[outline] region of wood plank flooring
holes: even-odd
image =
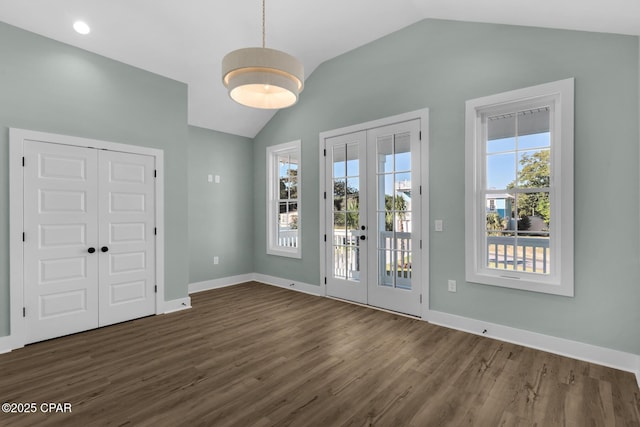
[[[171,314],[150,317],[36,344],[0,356],[0,402],[71,403],[72,413],[0,414],[0,426],[58,425],[63,426],[358,426],[640,426],[640,393],[632,374],[428,324],[421,321],[342,302],[255,283],[249,283],[192,295],[193,309]]]

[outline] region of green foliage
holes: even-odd
[[[499,214],[494,212],[487,213],[486,222],[486,227],[488,231],[498,231],[504,229],[503,221]],[[499,233],[490,233],[490,235],[499,235]]]
[[[529,230],[531,226],[531,222],[529,217],[525,215],[520,217],[517,223],[517,226],[518,230],[523,231]]]
[[[394,210],[396,211],[396,215],[400,221],[405,219],[406,201],[403,197],[399,195],[394,198],[393,196],[389,195],[385,195],[385,231],[393,231],[394,217],[393,219]]]
[[[518,186],[522,188],[533,188],[550,187],[550,150],[541,150],[531,154],[524,153],[520,160],[520,164],[522,167],[518,175]]]
[[[338,214],[334,220],[334,224],[338,226],[347,226],[348,229],[356,229],[359,225],[359,194],[358,190],[352,187],[348,186],[344,180],[334,181],[334,210],[340,212],[347,211],[343,214]]]
[[[515,182],[510,183],[507,187],[509,189],[517,187],[522,188],[545,188],[550,186],[550,150],[540,150],[532,154],[524,153],[519,162],[521,167]],[[521,218],[528,216],[538,216],[542,218],[548,226],[550,219],[550,204],[548,191],[539,193],[519,194],[517,202],[518,210],[518,216]]]

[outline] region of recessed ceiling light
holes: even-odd
[[[83,21],[76,21],[73,25],[73,27],[76,32],[80,34],[85,35],[90,33],[90,28],[88,24]]]

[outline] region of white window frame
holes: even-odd
[[[301,140],[297,140],[267,147],[266,152],[266,169],[267,195],[266,199],[267,203],[267,254],[295,258],[301,258],[302,226],[302,219],[300,214],[302,205],[301,202],[302,168],[301,161]],[[278,245],[278,226],[277,226],[279,214],[279,189],[278,157],[288,153],[294,153],[298,159],[298,174],[297,178],[298,192],[298,220],[297,224],[298,236],[297,247],[286,247]]]
[[[476,283],[565,296],[574,296],[573,180],[574,118],[574,78],[563,80],[466,101],[466,142],[465,223],[466,281]],[[550,154],[551,170],[550,197],[552,225],[550,245],[550,274],[546,275],[510,270],[487,268],[485,245],[486,203],[483,193],[485,182],[486,125],[482,118],[492,114],[512,112],[541,105],[550,105],[551,150]]]

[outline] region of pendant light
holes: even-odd
[[[235,101],[246,106],[265,109],[276,109],[288,107],[296,103],[304,84],[304,69],[302,63],[292,56],[279,50],[265,48],[265,0],[262,0],[262,47],[238,49],[229,53],[223,58],[222,65],[223,83],[229,92],[229,96]]]

